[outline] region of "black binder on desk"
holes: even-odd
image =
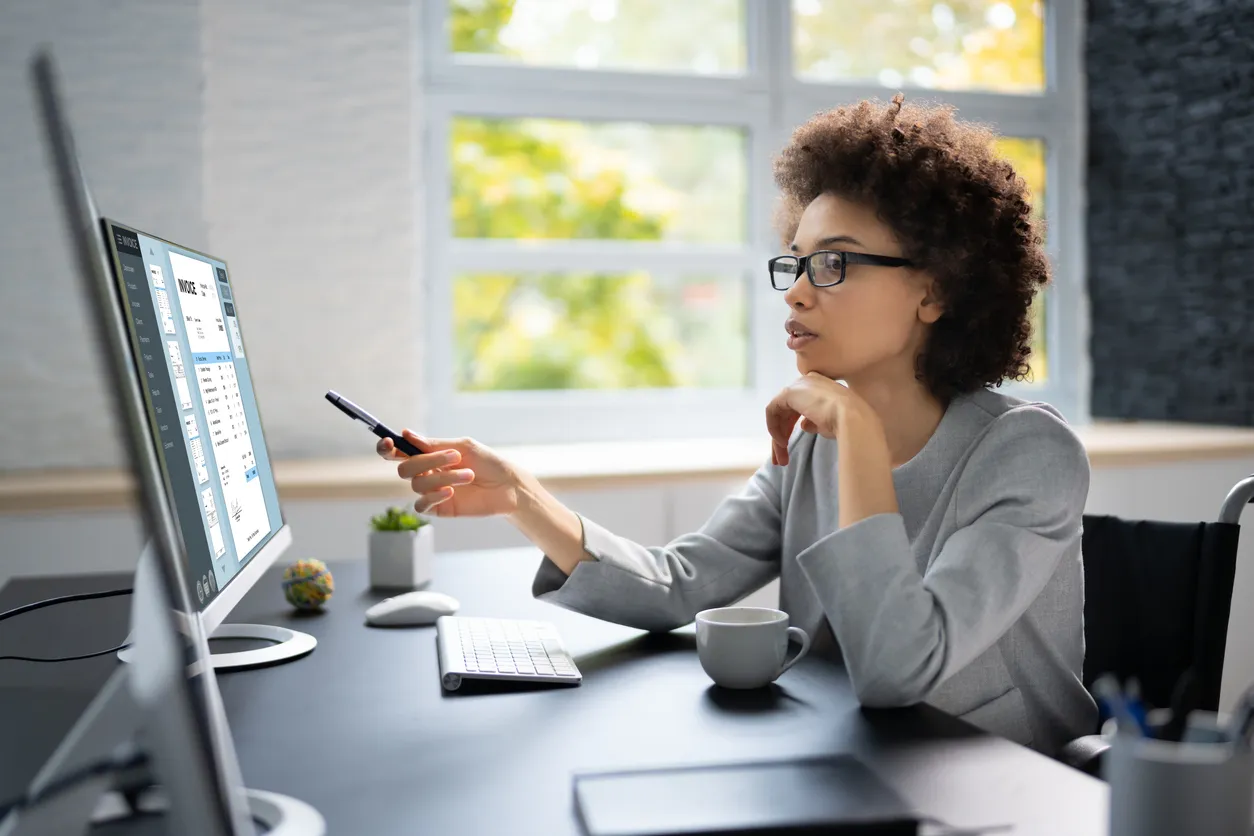
[[[575,804],[586,836],[760,836],[804,834],[879,834],[883,836],[918,836],[920,820],[907,803],[860,762],[848,755],[785,761],[770,761],[577,774],[574,779]]]

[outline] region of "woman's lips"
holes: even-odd
[[[788,348],[795,350],[802,348],[819,338],[815,335],[810,334],[804,335],[799,335],[789,334],[787,341]]]
[[[818,336],[812,332],[795,319],[791,318],[785,322],[785,327],[788,334],[787,344],[790,349],[796,350],[805,346],[818,338]]]

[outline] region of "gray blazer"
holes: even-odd
[[[584,519],[584,547],[594,560],[581,562],[568,577],[545,557],[534,580],[533,593],[540,599],[602,619],[650,631],[666,631],[691,622],[699,610],[731,604],[779,576],[782,609],[814,639],[814,651],[844,662],[861,703],[882,708],[928,702],[983,729],[1051,754],[1066,741],[1093,730],[1097,708],[1080,680],[1084,651],[1081,522],[1089,484],[1089,464],[1082,444],[1054,408],[984,390],[954,399],[925,448],[892,473],[901,512],[874,516],[844,529],[838,529],[837,443],[813,434],[795,433],[788,466],[763,465],[740,492],[725,499],[699,531],[681,536],[665,546],[646,548]]]

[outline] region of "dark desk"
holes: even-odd
[[[23,791],[119,663],[111,655],[88,660],[52,664],[0,661],[0,798],[7,799]],[[127,637],[131,600],[128,596],[63,604],[39,610],[0,623],[0,656],[13,655],[55,657],[88,653],[122,643]],[[22,578],[0,588],[0,611],[56,596],[132,586],[132,577],[122,574]]]
[[[571,805],[570,775],[574,770],[846,752],[856,754],[920,809],[957,826],[1014,823],[1013,835],[1105,834],[1106,785],[1021,747],[981,733],[934,709],[867,711],[858,707],[842,669],[816,658],[803,660],[768,691],[725,692],[713,687],[700,668],[690,628],[655,637],[531,600],[528,589],[539,555],[527,549],[441,555],[432,587],[460,598],[463,615],[539,618],[555,622],[585,676],[579,688],[479,689],[446,694],[439,687],[433,628],[376,629],[364,626],[363,611],[382,596],[366,590],[366,566],[359,562],[332,565],[337,591],[326,612],[311,617],[294,614],[281,599],[276,570],[241,603],[230,620],[288,624],[316,635],[320,646],[307,658],[271,668],[220,674],[219,680],[247,784],[302,797],[322,810],[332,834],[460,833],[558,836],[579,833]],[[28,580],[8,588],[0,603],[34,590]]]

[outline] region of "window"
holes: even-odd
[[[999,147],[1031,184],[1037,210],[1047,221],[1056,285],[1037,301],[1033,380],[1008,389],[1051,401],[1070,414],[1079,406],[1078,371],[1080,103],[1076,0],[975,0],[962,4],[917,0],[436,0],[422,5],[423,188],[426,424],[435,434],[469,434],[495,444],[631,438],[761,435],[765,402],[797,373],[783,341],[783,301],[767,280],[764,263],[779,250],[769,221],[775,193],[769,164],[794,127],[821,109],[904,90],[908,97],[949,100],[963,117],[993,124],[1003,136]]]
[[[906,85],[923,88],[1038,94],[1045,90],[1045,33],[1043,0],[967,0],[962,3],[866,0],[794,0],[792,69],[800,79],[821,81],[874,80],[891,89]]]

